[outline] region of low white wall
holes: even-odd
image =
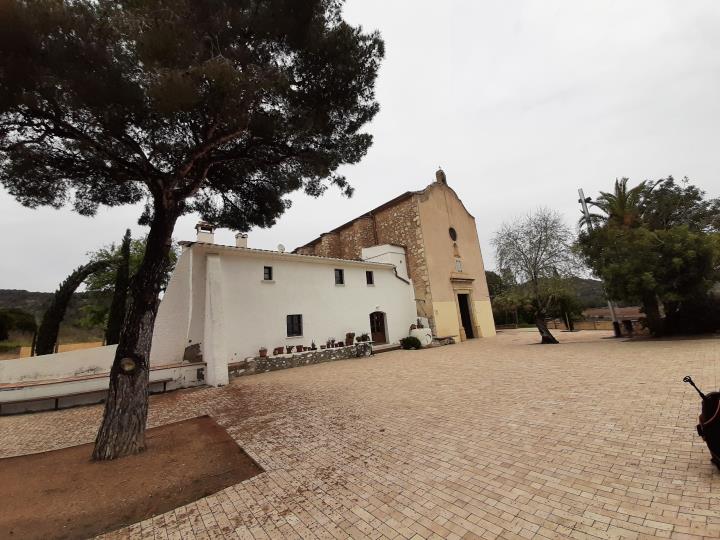
[[[53,379],[94,374],[98,373],[109,372],[115,355],[116,345],[100,347],[32,357],[7,360],[0,360],[0,383],[6,383]]]
[[[56,396],[68,396],[59,398],[59,407],[62,408],[87,403],[97,403],[103,401],[109,385],[109,376],[107,375],[78,380],[69,380],[53,383],[32,385],[14,389],[0,389],[0,403],[4,404],[2,408],[2,414],[8,414],[54,408]],[[160,367],[151,369],[149,375],[151,390],[160,391],[164,388],[158,381],[172,379],[164,385],[167,390],[197,386],[205,383],[198,379],[198,370],[204,370],[205,363],[196,363],[164,368]],[[72,394],[86,393],[97,392],[88,396],[76,396]],[[27,403],[11,403],[19,400],[37,400]]]

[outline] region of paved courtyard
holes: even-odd
[[[107,536],[147,538],[580,538],[720,538],[720,475],[710,463],[707,449],[694,432],[700,398],[680,379],[690,373],[705,391],[720,387],[720,339],[622,342],[610,339],[602,332],[558,333],[561,346],[539,346],[535,332],[509,331],[494,337],[431,350],[393,352],[366,359],[350,360],[242,378],[222,389],[196,389],[152,397],[150,426],[205,414],[212,415],[267,472],[207,498]],[[11,456],[92,441],[103,409],[98,406],[0,419],[0,456]]]

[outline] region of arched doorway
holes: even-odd
[[[377,311],[370,314],[371,339],[376,344],[387,344],[386,320],[385,313]]]

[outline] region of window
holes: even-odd
[[[455,266],[456,272],[462,272],[462,260],[458,258],[456,258],[455,262]]]
[[[457,239],[457,235],[456,230],[452,227],[449,228],[449,232],[450,238],[454,241],[458,240]]]
[[[264,278],[262,278],[266,281],[272,281],[273,279],[273,267],[269,266],[264,266]]]
[[[336,269],[334,270],[335,278],[335,284],[338,285],[343,285],[344,283],[344,270],[342,269]]]
[[[302,336],[302,315],[298,314],[291,315],[287,315],[287,337]]]
[[[374,275],[373,271],[366,271],[366,281],[367,285],[374,285]]]

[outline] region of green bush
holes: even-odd
[[[419,339],[413,336],[409,336],[401,339],[400,344],[403,349],[421,349],[422,345]]]
[[[13,330],[30,334],[34,333],[37,327],[34,316],[32,314],[22,310],[13,308],[9,308],[7,309],[0,309],[0,320],[5,323],[7,330]]]

